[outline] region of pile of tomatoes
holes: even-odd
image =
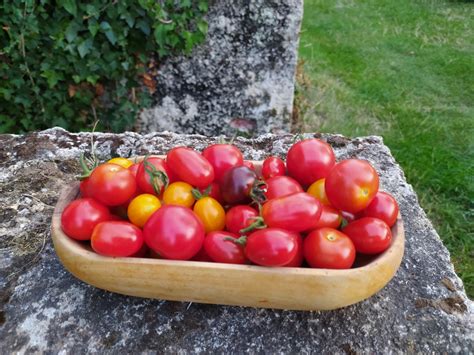
[[[170,150],[164,158],[148,156],[138,163],[124,158],[115,158],[96,166],[84,176],[80,184],[81,197],[68,205],[61,216],[62,230],[71,238],[89,243],[94,251],[102,255],[114,257],[151,257],[178,260],[207,261],[225,263],[296,267],[307,266],[317,268],[345,269],[353,266],[357,254],[369,255],[381,253],[389,247],[392,239],[391,230],[397,219],[399,205],[389,193],[379,191],[379,178],[375,169],[366,160],[350,159],[337,162],[332,147],[319,139],[306,139],[292,144],[285,161],[275,156],[267,157],[257,169],[250,161],[244,160],[242,152],[233,144],[214,144],[199,152],[187,147],[177,147]]]

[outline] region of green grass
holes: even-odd
[[[304,60],[304,71],[311,84],[298,89],[304,130],[341,133],[350,136],[377,134],[382,136],[405,171],[408,181],[413,184],[423,206],[451,254],[456,270],[463,280],[469,296],[474,298],[474,64],[474,3],[451,1],[388,0],[366,1],[344,0],[306,0],[305,4],[300,47],[300,59]]]

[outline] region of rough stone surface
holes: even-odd
[[[0,285],[0,353],[43,351],[77,353],[86,351],[104,353],[137,352],[175,353],[202,352],[237,353],[391,353],[474,353],[473,303],[467,299],[462,284],[453,269],[448,252],[418,203],[416,195],[380,137],[367,137],[350,140],[340,136],[322,135],[334,148],[338,158],[358,157],[370,160],[380,173],[382,188],[395,195],[400,204],[406,231],[406,252],[400,269],[388,286],[368,300],[341,310],[325,312],[298,312],[184,303],[126,297],[97,289],[77,280],[64,269],[58,260],[51,245],[49,229],[53,208],[61,188],[73,179],[78,167],[76,160],[81,150],[87,150],[91,134],[71,134],[59,128],[22,136],[0,135]],[[144,134],[126,133],[120,135],[96,134],[102,158],[118,155],[127,156],[149,153],[165,153],[170,147],[183,144],[200,149],[217,139],[194,135],[179,135],[171,133]],[[239,138],[235,141],[247,158],[261,159],[270,153],[283,156],[294,136],[266,134],[252,140]]]
[[[164,62],[160,68],[157,78],[157,91],[154,96],[155,106],[144,111],[141,115],[138,127],[142,132],[167,130],[175,132],[196,133],[212,136],[221,132],[231,133],[232,125],[239,124],[241,118],[246,118],[244,123],[250,130],[262,133],[289,131],[293,102],[294,82],[299,34],[303,8],[302,0],[243,1],[216,0],[210,7],[208,15],[209,29],[206,42],[195,49],[189,57],[175,57]]]

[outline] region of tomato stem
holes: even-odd
[[[150,183],[151,183],[156,194],[159,196],[161,193],[162,188],[166,189],[169,184],[169,178],[166,173],[160,170],[156,169],[156,167],[148,161],[149,155],[146,155],[143,161],[144,168],[146,173],[148,174]]]
[[[265,202],[266,202],[266,198],[265,193],[267,190],[267,184],[262,180],[256,180],[253,185],[250,191],[249,197],[258,205],[260,205]]]
[[[345,228],[348,224],[348,223],[347,219],[343,218],[342,218],[339,228],[341,229]]]
[[[240,230],[239,233],[242,234],[246,234],[255,230],[256,229],[262,229],[267,228],[267,226],[264,221],[263,217],[259,216],[257,217],[250,218],[254,220],[255,220],[252,224],[247,227]]]
[[[242,236],[238,238],[226,237],[225,236],[224,240],[229,241],[231,241],[238,245],[245,246],[245,245],[247,241],[247,237],[246,236]]]
[[[192,189],[191,192],[193,196],[196,200],[199,200],[203,198],[203,197],[207,197],[209,192],[207,192],[207,189],[209,189],[209,186],[205,191],[201,193],[201,191],[199,189],[195,188]]]

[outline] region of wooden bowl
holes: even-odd
[[[61,215],[65,207],[79,195],[79,183],[63,189],[54,211],[51,228],[54,247],[61,262],[75,277],[91,285],[106,290],[132,296],[180,301],[297,310],[329,310],[344,307],[361,301],[373,295],[381,289],[392,279],[400,265],[404,251],[404,232],[402,220],[399,215],[396,223],[392,228],[393,237],[391,246],[383,253],[375,257],[363,266],[345,270],[299,268],[265,267],[250,265],[237,265],[207,262],[181,261],[144,258],[120,258],[104,257],[93,252],[87,244],[76,241],[66,236],[61,229]],[[253,162],[260,169],[261,162]]]

